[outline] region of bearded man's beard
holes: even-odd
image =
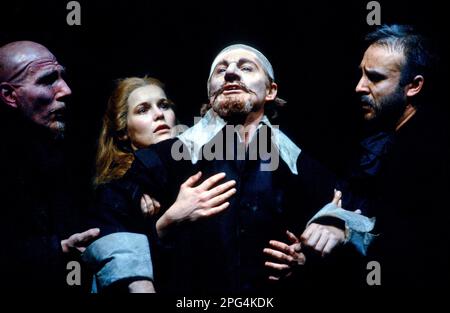
[[[224,99],[220,101],[219,99],[215,99],[212,105],[213,110],[222,118],[227,119],[235,117],[246,116],[253,110],[253,104],[249,100],[245,100],[238,96],[229,96]]]
[[[399,86],[394,92],[380,99],[379,103],[375,103],[375,101],[367,96],[362,96],[361,101],[369,105],[373,108],[375,112],[375,116],[372,120],[366,121],[366,127],[371,128],[369,129],[386,130],[393,129],[402,115],[406,107],[406,97],[402,88]]]

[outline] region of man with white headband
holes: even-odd
[[[215,76],[214,72],[221,61],[223,61],[223,57],[232,52],[233,51],[241,51],[245,54],[252,55],[255,61],[261,68],[267,78],[267,84],[272,88],[273,88],[272,92],[276,97],[272,99],[270,95],[267,101],[272,101],[278,106],[282,107],[286,102],[276,96],[277,85],[275,83],[275,77],[273,67],[269,61],[261,52],[254,48],[246,45],[240,44],[236,44],[227,47],[220,52],[213,62],[210,70],[207,87],[208,95],[210,98],[216,96],[220,90],[214,89],[214,86],[211,86],[211,78]],[[221,109],[217,102],[214,111],[219,111],[218,113],[223,117],[229,114],[225,111],[231,108],[222,107]],[[213,105],[210,101],[207,106],[202,110],[205,110]],[[249,113],[248,111],[254,110],[254,108],[247,107],[245,112]],[[253,104],[249,103],[246,105],[250,106]],[[235,110],[239,108],[237,108],[231,109]]]

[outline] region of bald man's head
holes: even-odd
[[[33,68],[33,65],[44,62],[57,63],[55,56],[45,47],[43,45],[29,41],[20,41],[14,42],[5,45],[0,48],[0,82],[18,82],[26,76],[27,72]]]
[[[17,109],[24,115],[36,124],[43,126],[56,133],[61,133],[64,129],[65,125],[64,116],[65,107],[64,98],[72,93],[62,77],[64,69],[57,61],[54,55],[44,46],[34,42],[28,41],[19,41],[10,43],[0,47],[0,99],[8,106],[12,108]]]

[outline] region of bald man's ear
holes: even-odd
[[[409,97],[413,97],[418,94],[421,90],[423,86],[424,82],[424,78],[422,75],[418,75],[414,77],[413,81],[406,86],[406,95]]]
[[[7,83],[1,83],[0,86],[0,99],[7,105],[13,108],[17,108],[17,99],[16,92],[14,88],[14,87]]]
[[[267,90],[267,94],[265,98],[266,101],[272,101],[276,98],[277,94],[277,84],[272,82],[268,87]]]

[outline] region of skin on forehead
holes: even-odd
[[[371,45],[366,51],[362,61],[360,67],[368,71],[375,71],[381,74],[386,75],[397,73],[401,71],[404,61],[404,56],[402,52],[397,51],[393,50],[381,45]]]
[[[241,48],[237,48],[225,52],[220,54],[216,57],[217,63],[216,67],[220,64],[238,62],[242,59],[247,59],[253,62],[261,69],[263,69],[263,67],[260,60],[259,59],[256,54],[251,51]]]
[[[57,64],[55,56],[45,47],[37,43],[29,41],[20,41],[8,44],[0,48],[0,82],[8,81],[16,76],[25,72],[30,65],[37,66],[39,67],[48,64]]]
[[[131,92],[128,98],[127,103],[130,108],[133,108],[139,104],[148,102],[156,105],[157,100],[163,98],[167,98],[165,93],[163,89],[156,85],[147,85],[145,86],[139,87]]]

